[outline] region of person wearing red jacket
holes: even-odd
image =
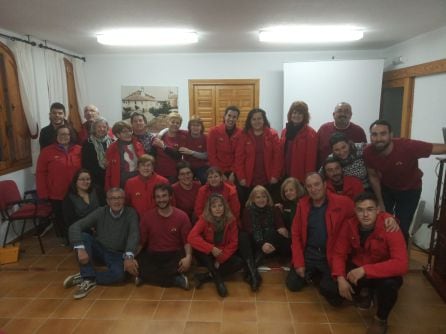
[[[374,194],[366,192],[355,198],[355,208],[356,216],[347,221],[341,228],[334,249],[332,261],[332,275],[337,281],[339,291],[341,296],[351,301],[355,300],[361,302],[360,293],[365,287],[369,289],[368,306],[374,293],[377,298],[377,311],[374,321],[366,333],[371,334],[384,334],[387,329],[387,319],[397,299],[398,291],[402,284],[402,277],[408,270],[408,261],[407,248],[403,234],[400,230],[392,232],[387,231],[385,225],[385,219],[391,215],[379,210],[378,201]],[[351,263],[346,263],[350,259]]]
[[[241,133],[241,129],[238,128],[236,124],[240,114],[239,108],[235,106],[228,106],[225,111],[223,121],[223,123],[214,127],[209,130],[207,142],[207,146],[209,165],[219,167],[229,179],[233,182],[233,173],[235,154],[235,149],[237,140]]]
[[[363,184],[359,178],[352,176],[344,175],[341,164],[338,160],[330,156],[324,163],[322,167],[326,180],[328,190],[335,193],[346,196],[354,200],[355,197],[364,191]]]
[[[203,213],[200,218],[192,229],[188,236],[188,241],[194,250],[195,258],[208,269],[208,273],[196,274],[195,277],[197,282],[196,287],[199,288],[204,283],[211,280],[215,283],[218,294],[222,297],[227,296],[228,292],[223,280],[224,276],[231,274],[239,270],[243,267],[243,261],[236,254],[238,243],[238,233],[237,222],[223,196],[217,193],[213,193],[209,197],[206,203]]]
[[[270,128],[270,124],[263,109],[252,109],[248,114],[243,131],[238,140],[235,155],[235,162],[234,169],[238,182],[238,188],[240,203],[244,204],[249,194],[254,186],[261,185],[266,187],[275,200],[279,198],[279,180],[281,176],[283,165],[283,149],[276,131]]]
[[[338,305],[343,301],[338,293],[336,284],[331,275],[331,259],[338,232],[342,224],[354,215],[354,206],[352,200],[345,196],[338,195],[327,191],[325,182],[320,174],[312,173],[307,176],[304,185],[309,195],[299,200],[292,225],[291,237],[292,247],[292,266],[286,281],[287,288],[292,291],[300,291],[306,283],[315,277],[319,277],[319,291],[331,305]]]
[[[112,129],[113,133],[118,139],[109,146],[106,152],[106,160],[107,162],[105,180],[105,189],[107,192],[110,188],[119,187],[123,189],[127,180],[132,177],[137,175],[137,161],[138,157],[144,154],[144,149],[141,143],[136,138],[132,136],[132,127],[127,123],[123,121],[119,121],[113,125]]]
[[[224,182],[224,175],[222,171],[217,167],[210,167],[207,171],[207,184],[203,185],[199,190],[195,202],[195,206],[194,211],[196,217],[200,217],[203,212],[206,203],[209,196],[213,193],[218,193],[222,195],[225,199],[228,204],[233,215],[237,222],[239,221],[240,213],[240,203],[238,199],[236,188],[232,185],[227,182]]]
[[[138,158],[137,167],[138,175],[128,179],[125,185],[125,191],[128,205],[135,209],[140,219],[142,218],[145,212],[156,207],[156,205],[153,196],[153,190],[156,184],[163,183],[168,183],[167,179],[159,175],[154,172],[155,159],[151,156],[147,154],[144,154]]]
[[[58,233],[67,241],[68,235],[68,227],[65,225],[63,215],[63,200],[68,191],[72,179],[75,174],[81,167],[81,146],[71,142],[71,128],[65,125],[56,128],[56,142],[42,149],[38,158],[36,172],[36,187],[39,198],[50,200],[55,214]]]
[[[310,115],[308,111],[308,105],[302,101],[297,101],[292,103],[288,112],[287,117],[288,121],[281,134],[281,143],[284,148],[284,173],[286,177],[294,177],[302,183],[307,173],[316,171],[318,141],[316,132],[309,124]]]

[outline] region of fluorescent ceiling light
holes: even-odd
[[[363,30],[354,27],[346,26],[280,26],[260,30],[259,35],[259,39],[261,42],[282,43],[318,43],[354,41],[359,40],[363,38]]]
[[[198,42],[198,37],[197,33],[189,30],[175,29],[118,29],[114,30],[111,30],[97,34],[97,41],[102,44],[116,46],[154,46],[177,45],[189,44]]]

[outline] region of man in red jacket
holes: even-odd
[[[356,196],[365,191],[364,190],[363,184],[359,178],[352,176],[344,175],[340,162],[333,157],[329,157],[323,164],[323,172],[324,172],[327,184],[327,189],[335,193],[342,195],[347,196],[353,200]]]
[[[326,190],[326,183],[319,173],[310,173],[305,180],[305,185],[308,195],[299,200],[292,226],[292,267],[286,281],[287,288],[292,291],[300,291],[308,281],[317,279],[319,283],[319,291],[327,300],[330,304],[336,306],[343,302],[338,292],[336,281],[331,277],[331,258],[338,231],[344,222],[354,216],[354,204],[348,197],[335,194]]]
[[[391,310],[396,303],[398,291],[402,283],[402,276],[408,271],[408,257],[405,241],[401,231],[390,232],[385,229],[385,220],[391,214],[379,211],[378,201],[375,195],[365,192],[355,198],[355,211],[356,215],[342,226],[337,239],[332,260],[332,275],[337,281],[339,292],[341,296],[351,301],[355,300],[362,304],[360,296],[363,288],[369,288],[369,301],[373,293],[377,296],[377,313],[374,320],[366,334],[384,334],[387,329],[387,319]],[[347,265],[347,259],[352,260]]]

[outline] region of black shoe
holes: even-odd
[[[209,273],[197,273],[194,275],[195,287],[195,288],[200,289],[204,283],[209,282],[213,279],[212,278]]]
[[[257,272],[253,275],[251,275],[251,281],[250,283],[251,289],[253,292],[257,292],[258,291],[262,281],[262,279],[259,273]]]
[[[216,288],[219,295],[219,296],[224,297],[225,297],[229,294],[228,293],[227,289],[223,281],[215,281]]]
[[[178,274],[180,275],[175,276],[174,281],[174,285],[179,287],[185,290],[189,290],[189,282],[187,277],[183,274]]]

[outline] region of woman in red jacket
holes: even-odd
[[[67,125],[63,125],[56,130],[56,142],[42,149],[38,158],[36,173],[36,183],[38,196],[42,199],[50,199],[56,219],[57,231],[62,238],[67,242],[67,227],[65,226],[63,212],[63,200],[68,190],[74,175],[81,167],[81,145],[73,144],[72,137],[72,131]]]
[[[217,292],[221,297],[225,297],[228,293],[222,277],[234,273],[242,268],[243,262],[238,256],[234,255],[237,250],[238,242],[238,230],[236,221],[230,210],[228,205],[222,195],[214,193],[208,199],[203,214],[190,232],[187,240],[194,250],[195,256],[198,261],[207,267],[209,272],[195,275],[197,282],[196,287],[199,288],[204,283],[213,280],[216,286]]]
[[[286,128],[282,130],[281,137],[281,143],[284,148],[284,173],[286,177],[293,177],[303,182],[307,173],[316,171],[317,155],[317,149],[318,141],[316,131],[308,125],[310,117],[308,110],[308,105],[302,101],[296,101],[291,104],[287,116],[288,121],[286,124]]]
[[[238,188],[240,203],[244,206],[248,196],[253,187],[259,185],[265,186],[273,196],[279,198],[279,193],[278,182],[282,173],[283,163],[283,150],[277,132],[271,128],[264,109],[252,109],[248,114],[243,131],[238,140],[235,155],[235,162],[234,169],[238,182]]]

